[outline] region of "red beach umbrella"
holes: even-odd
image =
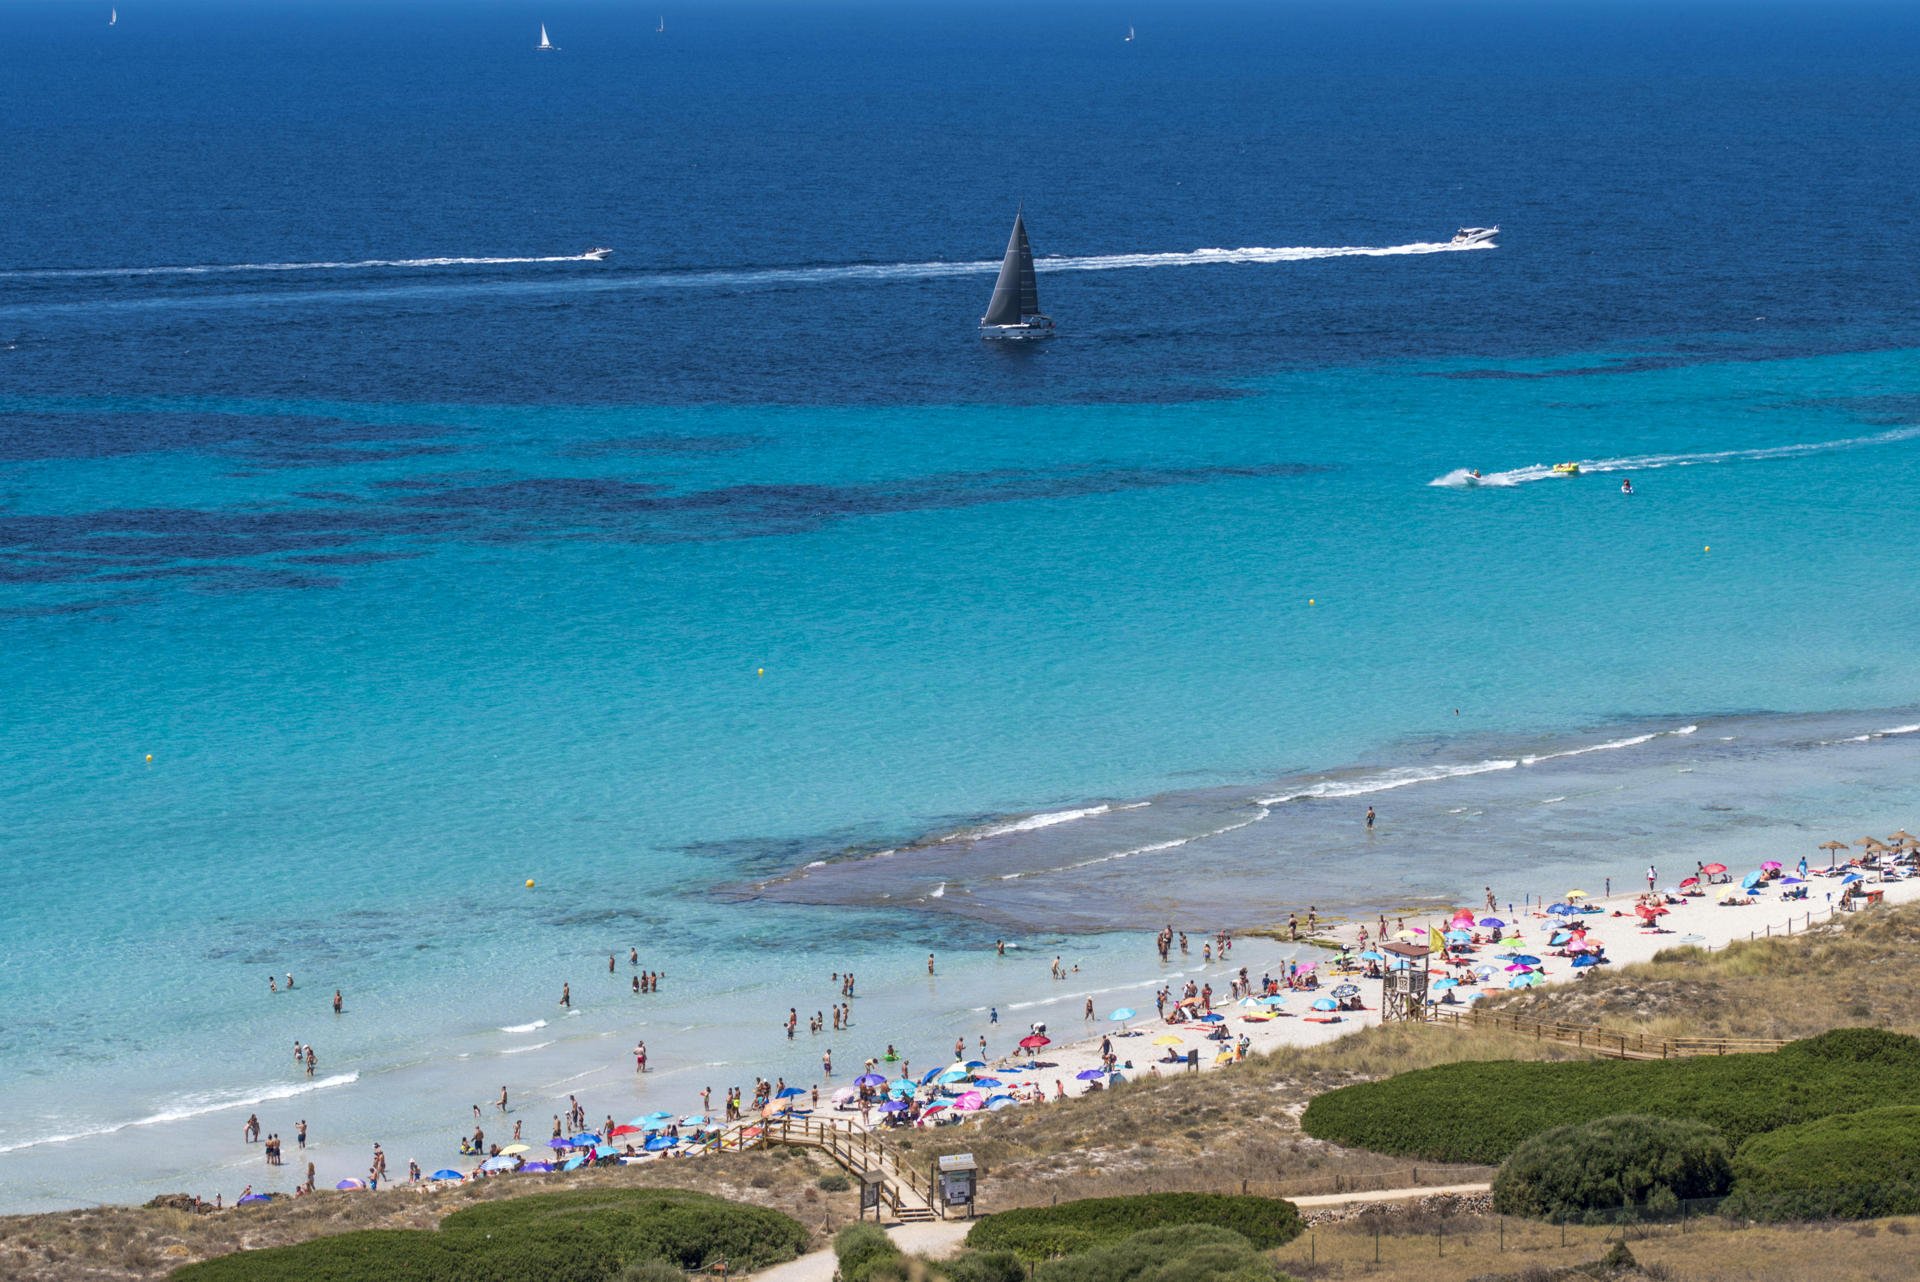
[[[1050,1045],[1050,1039],[1042,1035],[1034,1034],[1020,1040],[1018,1044],[1021,1049],[1031,1050]]]
[[[1703,870],[1707,875],[1716,875],[1724,873],[1728,870],[1725,865],[1720,863],[1706,864]]]

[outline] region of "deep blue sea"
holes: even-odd
[[[1300,906],[1382,908],[1504,893],[1907,826],[1920,768],[1920,539],[1920,9],[1888,3],[727,3],[129,3],[22,2],[0,17],[0,1100],[0,1210],[294,1183],[237,1140],[248,1111],[278,1132],[311,1118],[321,1182],[363,1174],[370,1143],[439,1167],[473,1104],[510,1085],[536,1137],[572,1091],[594,1115],[693,1107],[698,1089],[812,1072],[824,1040],[779,1037],[787,1007],[825,1008],[849,965],[866,994],[836,1061],[988,1031],[1159,981],[1143,930],[1270,924]],[[1010,348],[975,337],[1015,208],[1024,208],[1056,340]],[[632,997],[627,948],[669,976],[659,997]],[[1497,248],[1448,249],[1455,228],[1498,224]],[[660,1071],[636,1085],[625,1051],[640,1036]],[[292,1041],[316,1044],[317,1077],[292,1072]],[[1048,959],[1066,952],[1082,975],[1049,989]]]

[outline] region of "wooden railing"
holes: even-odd
[[[819,1149],[851,1174],[875,1173],[881,1177],[883,1197],[896,1213],[907,1210],[931,1211],[936,1208],[930,1176],[923,1178],[880,1135],[840,1119],[784,1116],[776,1119],[740,1125],[738,1149],[773,1143]]]
[[[1437,1019],[1471,1027],[1499,1030],[1587,1050],[1604,1056],[1626,1059],[1659,1059],[1776,1051],[1788,1043],[1782,1039],[1699,1037],[1654,1038],[1642,1033],[1630,1033],[1588,1025],[1537,1019],[1474,1007],[1463,1010],[1437,1009]]]

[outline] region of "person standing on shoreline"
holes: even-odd
[[[1365,815],[1365,827],[1370,832],[1374,829],[1376,817],[1374,808],[1371,805],[1367,807]]]
[[[332,999],[332,1004],[333,1012],[337,1015],[341,1014],[343,1009],[343,998],[340,990],[336,989]]]
[[[559,1003],[561,1007],[570,1009],[571,1004],[570,997],[570,983],[563,982],[563,988]]]

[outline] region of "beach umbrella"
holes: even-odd
[[[1036,1049],[1050,1044],[1050,1039],[1043,1035],[1033,1034],[1021,1039],[1018,1045],[1021,1049]]]
[[[692,1114],[680,1119],[679,1125],[697,1127],[706,1125],[709,1119],[705,1114]],[[843,1088],[844,1093],[848,1088]]]
[[[1284,1004],[1286,1000],[1285,994],[1276,993],[1258,999],[1260,1003],[1270,1008],[1276,1008]]]
[[[1547,912],[1552,915],[1566,916],[1575,914],[1577,911],[1572,905],[1564,903],[1556,903],[1548,908]]]
[[[1679,884],[1679,888],[1683,890],[1689,888],[1699,886],[1699,878],[1696,876],[1690,876],[1683,879]]]
[[[660,1152],[677,1146],[680,1142],[677,1138],[663,1135],[655,1135],[647,1140],[644,1146],[647,1152]]]
[[[882,1113],[899,1113],[907,1111],[911,1106],[907,1101],[897,1099],[888,1101],[879,1106]]]
[[[433,1173],[428,1179],[439,1181],[443,1180],[457,1182],[462,1181],[466,1178],[461,1172],[451,1169],[442,1169]]]
[[[944,1070],[937,1068],[929,1070],[920,1080],[918,1084],[925,1085],[934,1082]]]
[[[760,1111],[763,1118],[771,1119],[781,1114],[792,1111],[792,1106],[789,1102],[775,1100],[771,1102]]]
[[[567,1172],[578,1170],[587,1164],[588,1158],[583,1155],[577,1155],[564,1162],[560,1170]]]
[[[601,1142],[601,1136],[596,1133],[582,1132],[571,1137],[571,1145],[581,1147],[587,1147]]]
[[[1420,933],[1409,930],[1394,931],[1394,938],[1403,942],[1422,942],[1425,936]]]
[[[1183,1040],[1178,1035],[1166,1034],[1154,1039],[1152,1044],[1162,1046],[1179,1046],[1183,1044]]]
[[[1317,962],[1314,961],[1298,962],[1295,967],[1296,974],[1305,974],[1317,970]]]
[[[666,1111],[656,1111],[645,1116],[644,1123],[651,1125],[672,1121],[674,1115]]]
[[[985,1097],[979,1092],[969,1091],[961,1095],[954,1101],[953,1108],[958,1111],[976,1111],[982,1108],[985,1102]]]
[[[999,1080],[991,1077],[981,1077],[976,1079],[974,1084],[978,1087],[985,1088],[998,1088],[1004,1084]]]
[[[1535,967],[1528,964],[1515,963],[1509,965],[1505,968],[1507,972],[1531,972]]]
[[[1015,1105],[1016,1101],[1009,1096],[999,1095],[988,1100],[986,1107],[987,1111],[995,1111]]]
[[[520,1173],[549,1173],[555,1169],[552,1164],[544,1161],[528,1162],[520,1168]]]
[[[1117,1022],[1133,1019],[1137,1016],[1133,1008],[1121,1007],[1111,1012],[1107,1019]]]
[[[1089,1068],[1076,1073],[1076,1079],[1084,1081],[1103,1079],[1106,1075],[1103,1069]]]
[[[490,1158],[482,1165],[481,1169],[487,1171],[494,1171],[511,1170],[514,1166],[514,1161],[512,1157],[502,1155]]]
[[[1520,965],[1529,966],[1538,966],[1542,964],[1538,957],[1527,954],[1519,954],[1511,957],[1512,962]]]
[[[1760,867],[1762,871],[1769,871],[1780,870],[1783,866],[1780,861],[1774,860],[1768,860],[1761,863]]]
[[[1597,955],[1589,953],[1573,959],[1572,966],[1577,969],[1590,967],[1599,964],[1601,960]]]
[[[968,1070],[975,1070],[987,1067],[986,1061],[981,1060],[973,1060],[969,1061],[965,1061],[962,1066]]]
[[[1365,950],[1358,955],[1362,960],[1379,962],[1384,960],[1384,956],[1379,952],[1372,950]]]
[[[361,1190],[366,1187],[363,1181],[356,1179],[345,1179],[338,1182],[335,1186],[336,1190],[346,1191],[351,1190]]]
[[[1445,937],[1449,943],[1465,944],[1471,943],[1472,938],[1470,932],[1463,930],[1452,930],[1447,933]]]
[[[901,1078],[893,1081],[889,1084],[889,1092],[910,1094],[917,1090],[918,1084],[909,1079]]]
[[[260,1203],[264,1203],[270,1201],[269,1195],[258,1193],[252,1193],[237,1200],[236,1205],[242,1205]]]
[[[868,1087],[885,1086],[887,1079],[881,1075],[872,1073],[864,1073],[855,1078],[853,1084],[857,1087],[863,1086]]]
[[[1449,989],[1458,986],[1459,980],[1450,976],[1434,981],[1431,987],[1437,990]]]
[[[1540,977],[1533,973],[1516,974],[1508,981],[1508,987],[1514,989],[1537,986],[1541,983]]]
[[[783,1089],[777,1093],[776,1098],[783,1099],[794,1098],[802,1096],[807,1093],[804,1089],[794,1086],[790,1086]]]
[[[1750,891],[1760,884],[1764,879],[1763,873],[1756,871],[1745,875],[1742,880],[1741,889]]]
[[[1786,876],[1781,879],[1781,885],[1802,885],[1807,884],[1805,880],[1801,878],[1793,876]]]
[[[1702,871],[1709,875],[1717,875],[1727,872],[1727,868],[1724,864],[1718,863],[1706,864]]]
[[[1581,889],[1576,889],[1566,892],[1566,897],[1569,901],[1589,897],[1588,892]]]
[[[1483,927],[1492,928],[1502,928],[1507,924],[1501,919],[1491,916],[1480,919],[1478,924]]]
[[[548,1141],[548,1147],[555,1150],[562,1150],[573,1146],[571,1141],[564,1138],[556,1137]]]
[[[621,1152],[621,1146],[609,1142],[596,1145],[594,1149],[595,1156],[599,1158],[618,1156]]]
[[[970,1075],[965,1069],[959,1070],[949,1070],[940,1074],[936,1080],[942,1084],[951,1084],[967,1081]]]
[[[1336,1010],[1338,1005],[1336,1001],[1330,997],[1322,997],[1312,1001],[1312,1008],[1321,1011],[1327,1011]]]
[[[631,1124],[624,1124],[615,1128],[609,1132],[610,1139],[643,1132],[645,1128]]]
[[[1215,1012],[1211,1012],[1206,1014],[1198,1016],[1195,1022],[1212,1023],[1221,1023],[1225,1021],[1225,1016]]]
[[[1331,989],[1331,995],[1336,998],[1343,998],[1357,995],[1360,990],[1357,985],[1350,983],[1343,983]]]
[[[529,1146],[522,1143],[516,1143],[504,1147],[500,1150],[501,1154],[510,1156],[530,1151]]]
[[[1863,880],[1862,876],[1857,873],[1849,873],[1840,878],[1840,884],[1845,885],[1852,884]]]

